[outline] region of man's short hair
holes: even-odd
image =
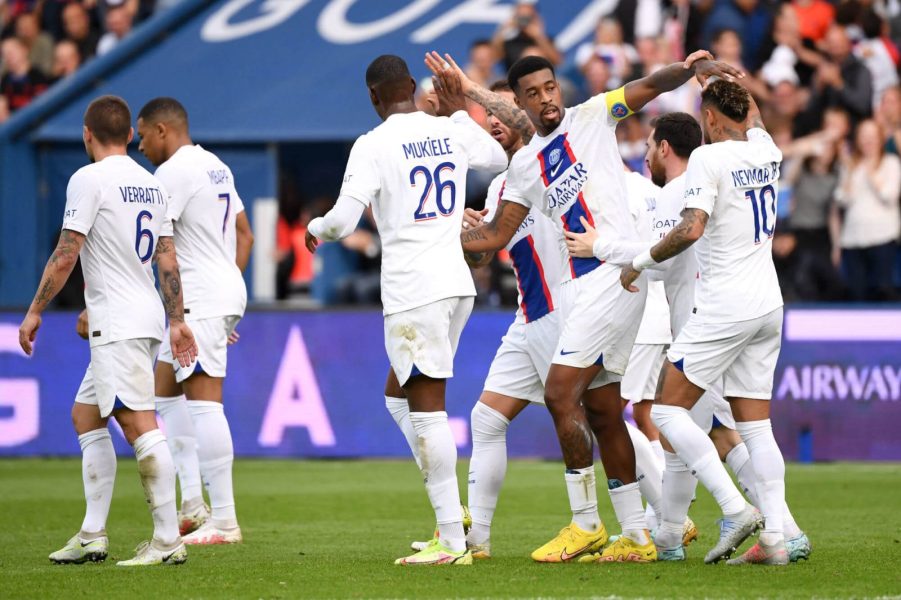
[[[658,145],[665,139],[678,157],[687,159],[694,150],[702,144],[702,132],[699,124],[692,115],[682,112],[672,112],[663,114],[651,120],[650,125],[654,129],[653,138]]]
[[[702,94],[702,106],[712,106],[728,118],[736,122],[745,122],[750,108],[750,96],[747,90],[735,82],[719,79],[707,85]]]
[[[182,121],[187,127],[188,121],[188,117],[185,107],[177,100],[170,97],[158,97],[149,101],[143,106],[138,115],[138,119],[142,119],[145,123],[150,124],[165,122],[173,122]]]
[[[725,35],[732,34],[739,38],[741,41],[741,37],[738,31],[732,28],[724,27],[716,30],[713,34],[711,38],[711,45],[718,43]]]
[[[394,55],[381,55],[371,62],[366,71],[366,86],[372,87],[387,83],[393,83],[403,81],[409,81],[411,77],[407,64],[401,57]]]
[[[486,46],[493,47],[491,40],[487,38],[479,38],[470,43],[469,49],[471,50],[480,46]]]
[[[518,91],[520,79],[532,73],[547,69],[555,76],[555,71],[551,62],[545,58],[536,56],[526,56],[516,61],[510,68],[507,75],[507,80],[513,92]]]
[[[84,125],[89,129],[96,140],[103,145],[126,145],[129,140],[129,135],[131,128],[131,117],[130,110],[127,104],[122,98],[111,95],[106,95],[93,100],[89,105],[84,116]]]
[[[507,80],[502,79],[493,83],[488,89],[492,92],[511,92],[513,91]]]

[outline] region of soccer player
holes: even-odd
[[[155,175],[171,193],[167,215],[171,219],[183,277],[186,319],[194,332],[199,350],[198,359],[187,366],[178,366],[167,343],[162,345],[155,372],[156,406],[165,423],[182,488],[180,526],[186,544],[217,544],[241,542],[242,536],[236,515],[232,476],[234,454],[231,434],[223,408],[223,386],[227,363],[227,345],[245,311],[247,294],[242,274],[248,262],[254,238],[230,169],[214,154],[191,141],[187,110],[174,98],[162,97],[151,100],[140,111],[137,122],[141,151],[157,168]],[[202,475],[208,489],[212,510],[209,520],[200,485]]]
[[[536,561],[561,562],[601,548],[609,537],[598,515],[594,473],[592,432],[598,438],[612,502],[624,534],[599,555],[600,561],[655,561],[657,552],[649,537],[636,477],[635,453],[623,420],[619,383],[633,345],[644,304],[644,295],[629,297],[618,287],[618,270],[595,259],[571,259],[566,252],[563,230],[583,231],[580,216],[597,224],[601,235],[638,241],[638,233],[628,209],[623,171],[614,132],[617,123],[662,93],[676,88],[695,75],[738,75],[737,71],[709,59],[709,53],[691,55],[685,63],[676,63],[614,91],[596,96],[580,106],[564,110],[552,64],[539,57],[525,57],[512,66],[507,76],[519,106],[526,111],[538,134],[511,161],[504,195],[491,222],[461,234],[466,252],[490,252],[505,247],[534,206],[554,221],[560,248],[567,263],[560,292],[562,331],[546,383],[545,400],[554,420],[566,468],[565,478],[574,520],[559,535],[531,554]]]
[[[198,352],[190,329],[184,320],[181,285],[170,223],[166,215],[168,194],[162,184],[127,156],[126,148],[133,136],[129,107],[120,97],[103,96],[91,102],[84,116],[83,139],[91,164],[81,168],[69,180],[62,235],[47,264],[36,295],[20,327],[19,340],[24,351],[31,356],[43,310],[64,285],[80,255],[86,284],[85,293],[90,333],[91,360],[73,405],[72,418],[83,454],[83,479],[87,509],[80,531],[48,558],[57,563],[79,563],[106,560],[109,543],[105,528],[116,474],[116,456],[107,426],[110,415],[116,419],[137,457],[139,473],[155,527],[151,541],[140,544],[133,559],[118,562],[119,566],[134,566],[183,563],[188,555],[178,531],[175,501],[175,470],[165,437],[157,428],[153,400],[153,362],[164,331],[164,306],[170,322],[170,342],[177,361],[187,366]],[[163,304],[154,286],[151,260],[157,260]]]
[[[385,344],[391,367],[385,397],[407,401],[408,407],[388,405],[411,446],[418,448],[418,460],[440,533],[424,550],[396,561],[396,565],[471,564],[473,555],[466,548],[456,474],[456,448],[445,410],[445,380],[453,375],[453,360],[459,337],[473,306],[474,286],[459,241],[463,215],[462,195],[469,167],[499,173],[508,163],[502,147],[466,115],[460,80],[449,68],[435,79],[441,113],[450,117],[433,117],[417,110],[414,103],[415,84],[403,59],[387,54],[376,58],[366,69],[366,84],[371,102],[383,123],[356,141],[350,154],[341,192],[333,210],[310,222],[305,242],[312,253],[320,241],[335,241],[352,233],[366,207],[371,204],[383,246],[381,294],[385,317]]]
[[[736,429],[746,443],[758,481],[758,492],[765,523],[757,544],[729,564],[749,563],[783,565],[789,562],[783,531],[783,510],[785,502],[784,462],[772,432],[769,415],[773,378],[781,342],[782,300],[771,253],[771,239],[775,226],[775,208],[781,153],[765,130],[755,103],[746,90],[732,81],[716,80],[702,91],[703,129],[709,144],[692,152],[685,176],[683,220],[650,250],[639,255],[622,272],[622,286],[631,291],[642,270],[675,256],[697,241],[697,257],[700,267],[694,310],[670,349],[662,399],[652,410],[654,421],[685,463],[716,498],[724,514],[719,543],[705,556],[705,562],[715,562],[729,556],[743,539],[756,529],[755,516],[726,472],[709,437],[694,422],[688,412],[706,391],[724,377],[724,390],[736,420]]]

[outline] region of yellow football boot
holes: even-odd
[[[650,541],[650,535],[648,534],[648,543],[642,545],[637,543],[625,536],[618,536],[616,540],[600,552],[584,556],[579,559],[579,563],[598,562],[638,562],[642,563],[653,562],[657,561],[657,550],[653,541]]]
[[[609,536],[602,522],[597,531],[589,532],[578,527],[574,522],[562,529],[557,536],[536,550],[531,555],[532,559],[538,562],[566,562],[584,554],[598,551],[607,543]]]

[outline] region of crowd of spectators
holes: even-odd
[[[24,107],[55,83],[67,77],[93,58],[107,53],[132,31],[134,26],[148,17],[166,2],[151,0],[0,0],[0,124],[8,119],[11,114]]]
[[[518,57],[539,54],[554,63],[567,107],[651,73],[665,64],[681,60],[694,49],[707,48],[719,59],[747,72],[745,83],[761,107],[766,125],[784,152],[773,252],[786,301],[888,301],[900,299],[901,259],[898,242],[901,231],[901,89],[898,84],[901,41],[901,1],[890,0],[621,0],[613,11],[598,20],[592,39],[564,54],[546,30],[539,9],[533,1],[517,1],[509,17],[490,38],[472,41],[465,71],[474,80],[486,86],[499,78]],[[630,169],[643,171],[648,121],[662,112],[683,111],[698,115],[700,89],[694,81],[651,102],[640,115],[621,122],[617,132],[621,155]],[[492,305],[515,302],[516,288],[509,262],[501,253],[491,266],[475,273],[480,302]],[[487,182],[473,173],[467,195],[467,205],[479,208]],[[433,102],[426,79],[419,97],[423,109]],[[470,116],[484,124],[484,110],[471,103]],[[322,265],[314,265],[315,278],[330,276]],[[370,277],[371,255],[361,268]],[[373,243],[360,252],[372,252]],[[342,251],[353,253],[350,243]]]

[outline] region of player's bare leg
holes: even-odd
[[[86,506],[85,516],[79,532],[63,548],[49,555],[50,560],[57,563],[68,563],[99,562],[105,560],[108,550],[108,540],[105,528],[113,492],[117,464],[115,452],[107,426],[109,419],[101,417],[97,406],[77,402],[73,404],[72,415],[73,424],[82,450],[82,469]]]
[[[490,558],[490,539],[491,525],[501,488],[506,475],[507,461],[506,433],[510,422],[529,405],[527,401],[489,391],[483,391],[471,414],[471,427],[473,448],[469,471],[468,496],[469,509],[472,516],[472,527],[467,535],[467,544],[472,550],[474,558]]]
[[[438,529],[438,536],[429,547],[409,557],[398,559],[395,564],[409,565],[418,564],[469,564],[472,560],[471,553],[467,552],[456,472],[457,450],[445,409],[446,380],[432,378],[418,373],[407,380],[403,388],[409,404],[409,417],[416,436],[416,444],[419,452],[420,466],[424,479],[427,493],[435,513]]]
[[[234,457],[232,438],[222,402],[223,378],[210,376],[198,370],[182,383],[196,431],[200,471],[208,490],[211,508],[211,518],[196,531],[185,538],[186,544],[220,544],[242,542],[242,536],[236,515],[232,476]]]
[[[156,409],[165,426],[167,440],[176,470],[181,493],[181,508],[179,512],[179,528],[182,535],[190,533],[200,527],[209,517],[209,509],[204,502],[198,455],[196,432],[191,414],[181,385],[177,383],[173,366],[162,360],[157,360],[154,376],[155,384],[155,403]]]
[[[133,411],[127,408],[118,408],[113,411],[113,416],[121,427],[127,441],[133,446],[137,460],[140,478],[151,513],[154,525],[153,540],[138,547],[136,558],[119,562],[119,566],[135,566],[164,563],[177,564],[186,561],[186,552],[179,534],[175,499],[175,468],[165,437],[158,428],[155,411]]]
[[[684,373],[668,362],[661,401],[652,408],[652,415],[661,433],[675,449],[680,459],[688,466],[711,493],[719,504],[724,516],[721,522],[720,540],[705,558],[705,562],[715,562],[727,556],[759,526],[759,516],[747,503],[732,481],[722,464],[711,439],[692,419],[688,411],[700,398],[705,391],[687,379]],[[681,537],[674,540],[669,536],[659,537],[668,531],[660,531],[657,542],[662,549],[681,545]]]

